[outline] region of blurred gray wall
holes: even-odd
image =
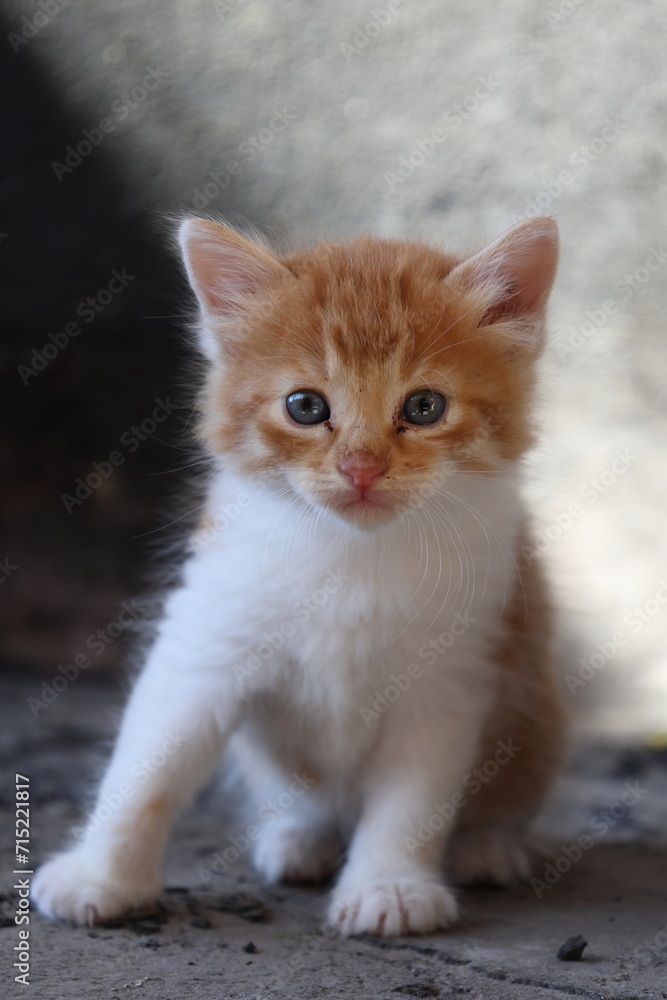
[[[542,212],[556,215],[562,231],[562,260],[551,313],[553,335],[543,368],[541,419],[544,443],[528,462],[528,489],[536,514],[536,544],[549,562],[562,610],[560,652],[573,704],[588,731],[658,735],[667,731],[667,557],[665,456],[667,347],[664,328],[667,305],[666,82],[664,48],[667,14],[664,3],[611,0],[554,0],[550,2],[399,0],[316,2],[305,0],[119,0],[113,3],[4,0],[8,34],[4,59],[19,58],[26,49],[48,69],[61,100],[86,124],[52,155],[53,184],[64,186],[96,156],[112,159],[140,210],[153,214],[189,210],[248,220],[290,245],[317,237],[346,238],[361,231],[438,240],[458,250],[475,247],[521,218]]]

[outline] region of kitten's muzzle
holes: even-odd
[[[362,498],[371,488],[386,471],[386,465],[378,461],[377,457],[363,452],[357,452],[350,455],[338,465],[338,470],[343,477],[347,479]]]

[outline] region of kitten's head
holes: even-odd
[[[209,449],[244,473],[362,527],[373,527],[419,505],[450,476],[498,471],[517,461],[531,441],[529,408],[534,364],[544,336],[544,310],[557,265],[557,225],[549,218],[538,218],[525,222],[477,254],[464,260],[420,244],[363,237],[346,244],[319,243],[314,249],[277,257],[271,250],[213,222],[189,218],[181,224],[179,238],[187,273],[200,305],[200,343],[209,363],[200,432]]]

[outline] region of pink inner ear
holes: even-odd
[[[491,302],[480,325],[489,325],[510,316],[537,317],[543,310],[554,280],[558,257],[558,231],[554,221],[546,217],[530,220],[523,223],[472,258],[455,268],[450,277],[472,289],[489,287]]]
[[[285,269],[269,251],[245,239],[230,229],[205,220],[191,219],[182,223],[179,233],[179,241],[188,277],[204,313],[223,315],[238,311],[244,299],[260,292],[262,288],[285,273]]]

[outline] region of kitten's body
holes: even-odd
[[[35,893],[43,912],[82,921],[108,917],[149,898],[160,888],[159,862],[171,815],[200,785],[229,739],[259,807],[255,862],[270,879],[319,879],[335,869],[344,845],[349,849],[329,914],[344,933],[425,932],[451,923],[457,908],[439,873],[447,850],[450,871],[469,880],[509,881],[527,871],[522,836],[552,777],[562,752],[562,711],[548,663],[548,608],[537,568],[518,563],[525,518],[517,494],[517,461],[530,440],[529,410],[533,362],[539,350],[543,309],[555,267],[555,226],[538,219],[463,264],[420,245],[368,240],[279,259],[212,223],[185,222],[181,239],[188,271],[202,308],[203,345],[211,361],[203,406],[202,436],[216,459],[206,512],[183,571],[183,583],[168,598],[159,634],[133,695],[98,803],[120,802],[103,822],[94,812],[84,842],[47,864],[36,879]],[[327,405],[328,419],[305,425],[284,410],[289,393],[312,388]],[[411,423],[404,401],[413,389],[448,400],[445,414],[429,425]],[[131,775],[170,738],[179,744],[144,783]]]

